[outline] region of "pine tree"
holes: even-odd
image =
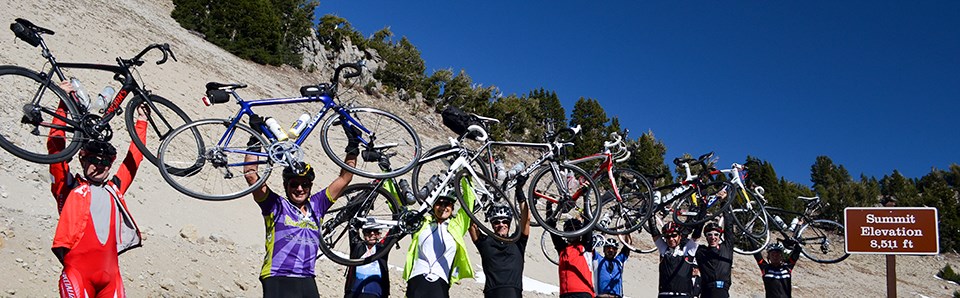
[[[570,158],[575,158],[597,153],[602,147],[602,142],[607,139],[606,126],[608,119],[604,110],[597,100],[589,98],[585,98],[581,97],[575,104],[570,121],[570,126],[574,127],[580,124],[581,128],[581,132],[574,142],[576,145],[567,151]]]

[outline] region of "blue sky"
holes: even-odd
[[[578,97],[597,98],[610,116],[617,116],[634,137],[649,129],[668,146],[667,158],[716,151],[722,166],[744,161],[747,154],[772,162],[778,174],[796,182],[810,185],[810,168],[817,156],[826,155],[847,168],[856,179],[861,173],[879,178],[895,169],[909,177],[924,176],[932,167],[945,168],[960,161],[960,50],[960,1],[771,1],[755,2],[709,1],[371,1],[324,0],[317,8],[318,16],[329,13],[343,17],[366,36],[388,25],[398,38],[405,35],[421,51],[429,74],[438,69],[466,70],[476,83],[498,86],[505,94],[523,94],[540,87],[556,91],[569,114]]]

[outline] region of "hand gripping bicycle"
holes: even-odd
[[[76,154],[82,143],[91,140],[110,141],[114,134],[109,122],[116,116],[123,113],[127,131],[136,146],[151,163],[158,164],[155,154],[160,143],[175,127],[191,122],[186,113],[170,101],[143,88],[134,77],[135,68],[144,64],[143,56],[152,50],[157,49],[164,55],[156,64],[164,64],[168,57],[176,61],[176,57],[168,44],[151,44],[131,59],[116,58],[117,65],[57,62],[41,35],[54,35],[53,31],[43,28],[23,19],[17,19],[10,27],[17,37],[31,45],[42,49],[41,54],[47,61],[49,69],[39,72],[16,66],[0,66],[0,96],[4,97],[2,102],[12,104],[0,118],[0,146],[16,156],[32,162],[49,164],[68,160]],[[102,111],[91,111],[74,96],[65,93],[56,83],[67,79],[62,69],[90,69],[114,73],[114,79],[123,85]],[[142,104],[148,105],[150,110],[147,120],[149,127],[146,142],[141,142],[135,132],[136,108]],[[48,153],[46,143],[52,129],[64,132],[65,149],[55,153]],[[120,104],[131,94],[135,97],[127,104],[125,114]],[[58,120],[64,124],[53,124],[54,118]],[[54,82],[54,76],[60,80]],[[195,166],[190,164],[183,167]]]

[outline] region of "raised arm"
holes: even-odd
[[[345,151],[346,155],[344,161],[349,167],[356,167],[356,160],[359,153],[359,145],[360,141],[359,137],[361,133],[357,127],[351,125],[348,129],[349,122],[342,119],[341,121],[344,133],[348,141]],[[341,192],[351,181],[354,174],[342,168],[337,178],[334,179],[327,188],[328,195],[331,200],[332,201],[339,197]]]
[[[471,238],[471,241],[475,243],[479,240],[480,234],[475,224],[472,223],[469,228],[468,231]]]
[[[523,188],[525,184],[527,177],[525,176],[518,176],[515,191],[515,198],[516,198],[520,213],[519,219],[519,223],[521,226],[521,234],[528,237],[530,233],[531,223],[529,208],[527,204],[527,199],[524,193]]]
[[[259,180],[258,165],[253,163],[254,162],[258,161],[258,157],[254,155],[245,155],[244,160],[247,164],[243,166],[244,177],[248,185],[253,185]],[[262,202],[270,191],[266,183],[265,183],[260,187],[254,189],[252,193],[255,201]],[[260,152],[263,146],[256,137],[251,136],[247,143],[247,150],[253,152]],[[252,119],[251,122],[255,122]]]
[[[49,171],[52,177],[51,192],[58,204],[58,211],[63,207],[64,200],[69,192],[69,179],[72,179],[69,169],[69,160],[60,162],[49,165]],[[52,154],[62,151],[65,147],[65,132],[59,129],[51,128],[48,136],[46,145],[49,153]],[[71,96],[73,91],[72,87],[68,81],[60,82],[60,87]],[[65,104],[61,101],[56,111],[57,115],[65,116],[67,112]],[[63,126],[66,122],[54,117],[52,121],[53,126]]]
[[[118,187],[121,194],[125,193],[129,188],[138,170],[139,166],[143,158],[143,154],[135,144],[131,141],[127,154],[122,163],[120,168],[115,176],[119,181]],[[137,119],[135,125],[135,130],[137,137],[143,144],[147,145],[146,140],[147,118],[151,112],[147,104],[141,104],[137,109]]]

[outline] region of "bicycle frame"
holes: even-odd
[[[318,111],[312,121],[308,123],[304,130],[294,142],[298,146],[302,145],[306,139],[330,110],[345,118],[349,124],[356,127],[365,133],[370,133],[370,130],[364,127],[344,110],[347,110],[336,103],[331,96],[325,95],[313,97],[299,97],[264,99],[249,101],[245,101],[232,89],[227,91],[236,98],[240,108],[236,115],[232,117],[227,129],[222,137],[218,141],[217,146],[222,148],[226,152],[250,155],[261,157],[269,157],[268,153],[249,151],[245,149],[236,149],[224,147],[226,143],[229,144],[232,138],[235,127],[240,121],[243,115],[250,117],[257,115],[252,111],[252,107],[259,106],[282,105],[289,104],[319,102],[323,103],[323,107]],[[277,138],[264,124],[259,127],[254,127],[265,134],[271,142],[276,142]],[[231,166],[258,165],[268,162],[267,160],[227,164]],[[369,140],[363,139],[362,136],[358,136],[361,144],[365,145],[369,144]]]

